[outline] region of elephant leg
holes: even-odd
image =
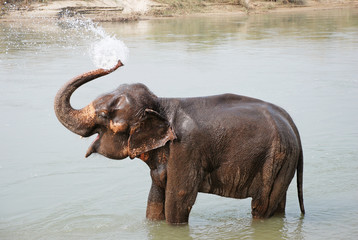
[[[189,215],[193,205],[194,205],[197,195],[198,191],[196,190],[190,189],[192,190],[187,189],[177,190],[168,190],[167,188],[166,194],[165,209],[166,217],[165,215],[167,223],[176,224],[184,224],[188,223]]]
[[[165,220],[165,211],[164,207],[165,197],[165,190],[162,188],[152,183],[151,189],[148,197],[146,215],[147,219],[154,220]]]
[[[263,197],[259,197],[261,198],[253,198],[251,202],[251,206],[252,212],[251,210],[252,216],[253,218],[258,219],[265,218],[268,206],[268,199]]]
[[[188,223],[189,214],[195,202],[197,196],[200,183],[200,170],[193,168],[184,168],[180,169],[180,167],[170,168],[168,167],[167,183],[166,187],[165,198],[165,208],[166,222],[174,224],[181,224]]]
[[[283,214],[285,213],[286,201],[286,197],[287,193],[285,193],[282,199],[279,203],[274,213],[275,214],[279,214],[277,215]]]
[[[254,218],[266,218],[270,217],[276,213],[285,213],[286,198],[287,190],[292,179],[295,173],[296,168],[294,162],[288,158],[284,158],[279,161],[283,163],[276,173],[274,172],[270,174],[266,172],[267,179],[264,179],[264,185],[261,192],[260,196],[252,200],[252,214]]]
[[[287,157],[282,160],[283,164],[274,181],[271,192],[269,205],[270,207],[268,215],[271,216],[275,214],[283,214],[285,213],[286,201],[287,191],[290,184],[295,174],[296,168],[296,162],[298,161],[294,161],[295,157],[289,156],[285,156]]]
[[[252,210],[252,214],[253,218],[261,219],[262,218],[268,218],[275,214],[280,214],[285,212],[286,198],[286,192],[281,192],[276,194],[271,192],[271,194],[267,195],[259,196],[261,197],[252,200],[251,204]]]
[[[257,198],[253,198],[251,203],[252,209],[252,214],[253,218],[268,218],[275,214],[281,214],[285,212],[286,200],[286,195],[287,189],[291,179],[290,178],[286,179],[280,177],[275,180],[273,186],[268,190],[261,191],[264,193]]]

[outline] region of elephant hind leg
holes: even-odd
[[[277,213],[284,213],[286,204],[286,195],[288,187],[294,175],[295,171],[294,165],[287,159],[283,159],[283,164],[281,168],[280,167],[276,173],[267,171],[266,174],[267,178],[263,179],[264,183],[262,189],[261,194],[255,198],[252,199],[252,214],[254,218],[268,218]],[[269,170],[271,168],[266,168]]]
[[[268,207],[268,200],[263,198],[255,199],[253,198],[251,202],[251,206],[252,212],[251,210],[252,216],[253,218],[258,219],[265,218],[267,209]]]
[[[268,218],[274,215],[275,214],[282,214],[285,212],[286,200],[286,192],[282,193],[284,194],[265,196],[261,196],[260,198],[256,199],[252,199],[251,205],[252,209],[252,216],[257,219]]]
[[[271,212],[270,215],[277,214],[283,214],[285,213],[286,201],[287,191],[290,184],[294,176],[295,172],[295,162],[290,159],[291,158],[286,158],[282,167],[278,173],[275,179],[273,184],[271,193],[270,195],[269,204]]]
[[[279,203],[274,213],[274,215],[281,215],[285,213],[286,201],[286,197],[287,193],[285,193],[282,199]]]

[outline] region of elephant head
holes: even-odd
[[[147,87],[142,84],[122,85],[114,91],[99,97],[85,107],[79,110],[73,109],[70,103],[71,96],[75,90],[84,84],[99,77],[106,75],[114,71],[123,64],[119,60],[117,65],[109,70],[100,69],[79,75],[68,82],[59,90],[55,98],[54,107],[56,115],[60,122],[71,131],[83,137],[88,137],[94,134],[98,135],[87,151],[86,158],[95,152],[112,159],[122,159],[128,157],[134,158],[142,154],[158,148],[164,146],[167,142],[176,138],[175,134],[169,122],[164,114],[160,112],[161,108],[157,96],[150,92]]]

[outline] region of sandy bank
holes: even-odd
[[[152,18],[165,17],[175,17],[193,15],[228,14],[257,14],[269,12],[281,12],[298,11],[317,10],[341,8],[358,8],[358,0],[322,0],[318,1],[310,0],[305,0],[305,4],[301,5],[285,3],[281,0],[276,2],[259,0],[240,0],[245,2],[244,6],[230,2],[203,1],[200,5],[190,8],[174,8],[164,3],[155,2],[154,0],[93,0],[89,1],[79,0],[58,0],[42,2],[38,1],[25,1],[20,4],[11,4],[4,1],[0,1],[2,9],[0,17],[0,21],[17,21],[31,19],[52,19],[59,18],[65,15],[69,16],[80,15],[90,18],[94,21],[128,21]]]
[[[150,10],[151,0],[93,0],[89,1],[79,0],[53,0],[55,1],[37,2],[25,1],[20,4],[9,4],[5,5],[3,13],[0,17],[0,21],[14,21],[39,18],[40,19],[48,19],[59,18],[65,15],[72,16],[79,14],[85,17],[90,18],[95,21],[121,21],[136,20]]]

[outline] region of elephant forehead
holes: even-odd
[[[112,94],[105,94],[107,95],[103,95],[97,98],[93,103],[93,105],[96,109],[100,109],[107,108],[109,103],[112,103],[115,96]]]
[[[131,98],[124,94],[123,95],[119,95],[119,96],[115,98],[108,104],[110,109],[115,110],[129,110],[130,106],[131,106],[132,102]]]

